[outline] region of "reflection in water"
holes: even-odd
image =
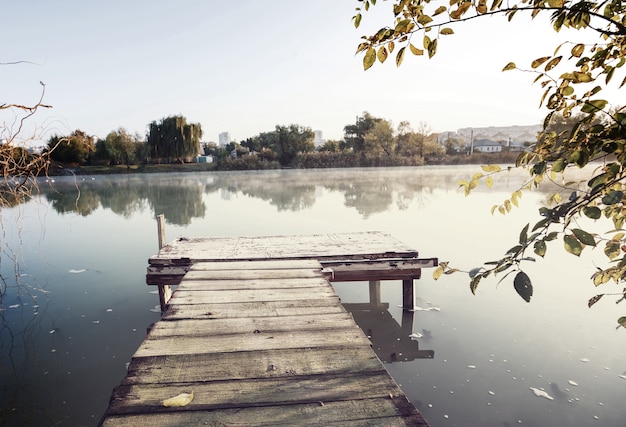
[[[380,302],[380,281],[373,281],[368,284],[370,288],[370,301],[366,303],[343,303],[344,307],[350,312],[359,326],[370,339],[372,346],[380,360],[386,363],[391,363],[401,361],[411,361],[417,359],[434,359],[434,350],[419,350],[419,343],[415,338],[421,335],[413,333],[414,311],[402,310],[402,317],[400,326],[389,312],[389,303]]]
[[[112,389],[124,378],[125,366],[145,335],[145,327],[159,318],[153,311],[157,298],[145,284],[146,262],[156,251],[155,213],[166,213],[169,239],[179,236],[325,233],[378,230],[390,233],[425,256],[435,256],[466,267],[506,250],[535,211],[542,194],[524,195],[523,203],[507,217],[489,215],[489,207],[509,196],[527,174],[507,175],[490,190],[480,186],[469,199],[458,191],[457,180],[471,176],[479,167],[418,168],[170,174],[124,176],[56,177],[53,184],[41,182],[40,197],[16,207],[2,207],[1,273],[3,277],[0,321],[0,425],[95,425],[106,408]],[[428,273],[418,281],[420,306],[442,309],[418,312],[413,326],[412,314],[401,312],[401,292],[382,286],[384,304],[373,286],[368,303],[352,305],[353,314],[372,338],[373,345],[387,364],[387,368],[413,402],[424,402],[420,408],[433,427],[522,425],[623,426],[622,397],[626,376],[623,360],[615,350],[615,341],[624,338],[614,327],[620,306],[601,300],[597,309],[587,310],[586,300],[597,292],[588,285],[594,253],[590,251],[576,260],[555,250],[549,263],[537,262],[527,267],[538,285],[532,304],[522,302],[508,282],[481,285],[476,296],[471,295],[465,275],[450,275],[435,283]],[[345,301],[366,301],[367,286],[336,284],[337,293]],[[533,388],[549,394],[554,400],[535,396]],[[20,223],[10,221],[11,212],[20,217]],[[374,322],[374,317],[386,325],[381,330]]]
[[[206,207],[202,199],[202,194],[220,193],[224,199],[237,194],[266,201],[281,211],[296,212],[313,207],[321,189],[342,195],[346,207],[355,209],[364,219],[375,213],[383,212],[394,206],[402,211],[414,200],[430,192],[433,187],[449,184],[456,179],[447,174],[420,173],[420,169],[410,168],[399,168],[392,174],[376,169],[337,170],[311,171],[257,171],[245,173],[224,172],[197,174],[154,174],[144,177],[138,175],[130,176],[61,177],[41,185],[40,191],[58,213],[74,212],[87,217],[100,207],[126,217],[147,207],[156,215],[163,213],[170,224],[187,225],[195,218],[203,218],[206,213]]]

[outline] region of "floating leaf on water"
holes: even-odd
[[[162,406],[169,407],[181,407],[187,405],[193,400],[194,396],[193,392],[189,393],[182,393],[168,399],[161,401]]]
[[[20,304],[13,304],[15,305],[11,305],[7,308],[13,309],[11,308],[16,308],[20,307]]]
[[[530,389],[536,396],[545,398],[549,400],[553,400],[555,399],[543,390],[537,388],[531,387],[530,388]]]
[[[589,359],[587,358],[582,358],[581,357],[580,362],[586,363],[589,362]]]
[[[69,273],[76,274],[82,273],[88,270],[84,269],[71,269],[70,268]]]
[[[619,378],[625,379],[626,381],[626,374],[624,375],[619,375]]]
[[[476,369],[476,366],[474,365],[468,365],[467,368],[472,369]]]
[[[413,339],[418,339],[422,337],[423,335],[420,333],[413,333],[408,336]]]
[[[573,386],[578,386],[578,385],[575,381],[571,380],[569,380],[568,383]]]

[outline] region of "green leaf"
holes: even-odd
[[[359,13],[353,17],[354,24],[355,28],[358,28],[360,24],[362,19],[362,15]]]
[[[605,100],[593,100],[591,101],[586,101],[581,110],[584,113],[592,113],[603,110],[609,102]]]
[[[604,253],[608,258],[612,260],[618,257],[621,253],[620,242],[616,240],[612,240],[607,242],[604,249]]]
[[[583,211],[584,215],[591,219],[592,219],[596,220],[601,218],[601,211],[598,207],[592,206],[588,206],[584,208],[583,207]]]
[[[617,322],[618,322],[619,326],[625,327],[626,329],[626,316],[622,317],[620,317]]]
[[[541,240],[534,243],[534,253],[538,255],[539,256],[544,257],[546,253],[547,249],[547,245],[546,245],[545,241]]]
[[[609,193],[602,198],[602,203],[606,205],[613,205],[618,203],[621,202],[621,201],[623,197],[623,193],[620,191],[616,191],[614,190]]]
[[[530,302],[530,300],[533,294],[533,289],[531,281],[527,274],[522,271],[519,271],[514,280],[514,287],[516,291],[526,302]]]
[[[589,246],[596,246],[596,242],[594,237],[589,233],[581,229],[572,229],[572,231],[576,238],[582,243]]]
[[[469,275],[472,279],[476,277],[483,269],[482,267],[478,267],[474,268],[469,271]]]
[[[574,255],[579,256],[580,256],[581,253],[583,248],[582,247],[581,243],[578,241],[574,235],[566,235],[563,237],[564,241],[564,246],[566,251]]]
[[[527,243],[528,239],[528,234],[529,224],[527,224],[521,231],[519,237],[519,241],[520,245],[524,245]]]
[[[470,285],[470,289],[472,293],[473,294],[475,295],[477,287],[482,277],[483,276],[477,275],[471,280]]]

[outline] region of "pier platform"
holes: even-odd
[[[372,349],[370,341],[341,303],[330,282],[342,277],[352,280],[369,278],[371,287],[377,277],[415,277],[419,265],[430,266],[436,259],[418,261],[417,252],[403,246],[389,236],[378,233],[357,233],[345,235],[259,238],[187,239],[165,246],[149,262],[147,283],[159,286],[176,286],[176,290],[165,300],[161,319],[153,325],[132,359],[127,375],[113,391],[109,406],[101,422],[102,426],[144,426],[238,425],[255,426],[302,425],[311,426],[345,425],[350,426],[429,426],[388,373]],[[327,247],[323,240],[337,243]],[[169,284],[157,283],[160,277]],[[404,259],[408,264],[396,264]]]

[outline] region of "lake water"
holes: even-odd
[[[146,328],[159,318],[157,294],[144,283],[148,257],[157,252],[156,214],[165,214],[167,241],[181,237],[316,234],[380,230],[418,249],[421,257],[436,257],[466,271],[498,256],[517,243],[520,229],[529,221],[536,222],[538,204],[547,197],[545,193],[524,193],[520,207],[506,216],[490,214],[491,206],[501,202],[516,190],[525,174],[504,174],[492,190],[480,189],[467,198],[457,189],[457,182],[479,170],[477,166],[172,174],[54,178],[54,183],[41,182],[41,194],[29,203],[2,209],[0,339],[0,425],[96,425],[107,406],[112,389],[121,381],[130,358],[145,336]],[[597,292],[589,279],[603,251],[586,249],[580,259],[564,253],[559,241],[549,247],[546,259],[524,267],[535,285],[532,303],[525,303],[514,291],[511,277],[502,281],[484,281],[475,296],[470,293],[468,276],[462,272],[433,281],[432,270],[425,270],[416,285],[417,312],[402,316],[400,282],[382,282],[381,299],[389,308],[367,316],[355,311],[389,371],[433,426],[626,426],[623,398],[626,390],[626,330],[616,330],[616,321],[626,310],[607,297],[588,310],[586,301]],[[361,307],[370,300],[368,283],[341,283],[334,286],[348,308]],[[376,322],[398,331],[397,344],[385,340]],[[604,290],[618,292],[622,288],[608,284]]]

